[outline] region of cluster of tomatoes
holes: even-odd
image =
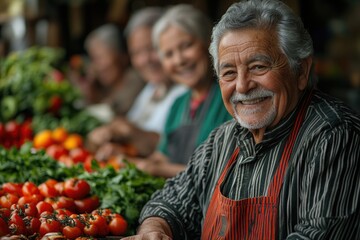
[[[85,170],[89,172],[93,172],[92,165],[92,161],[95,159],[93,154],[89,151],[88,151],[84,145],[84,139],[79,134],[73,133],[68,132],[64,127],[58,127],[53,130],[46,129],[40,132],[35,135],[33,141],[33,145],[35,149],[44,149],[47,155],[64,164],[69,167],[75,164],[82,164]],[[106,161],[98,162],[99,166],[103,167],[107,165],[111,165],[116,169],[122,168],[123,164],[117,161],[116,158],[111,158]]]
[[[86,236],[91,237],[102,237],[110,235],[117,236],[125,235],[127,228],[127,222],[121,215],[113,212],[109,209],[98,209],[99,205],[99,200],[97,196],[90,196],[90,185],[84,180],[73,178],[62,182],[51,179],[37,186],[33,182],[17,183],[4,183],[1,188],[0,207],[0,237],[7,236],[25,236],[29,239],[40,239],[46,234],[55,232],[62,233],[66,239],[74,239]]]
[[[91,161],[93,158],[92,154],[84,147],[84,141],[82,137],[78,134],[68,132],[64,127],[59,127],[53,130],[47,129],[40,132],[35,135],[33,141],[33,145],[35,149],[43,149],[47,152],[45,153],[50,156],[56,160],[63,163],[67,166],[71,166],[80,163],[85,164],[87,161],[87,165],[91,165]]]
[[[24,142],[29,141],[32,139],[32,134],[33,134],[31,126],[31,121],[25,121],[22,123],[20,123],[14,120],[9,121],[4,123],[0,122],[0,145],[4,146],[6,148],[16,147],[19,148]]]

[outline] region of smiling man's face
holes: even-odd
[[[291,70],[286,57],[279,48],[276,36],[271,31],[248,29],[243,30],[229,31],[222,38],[219,44],[218,54],[219,58],[219,81],[225,105],[227,109],[238,121],[242,126],[249,129],[254,132],[259,131],[264,132],[266,128],[275,126],[278,122],[294,109],[299,99],[301,91],[305,89],[307,82],[307,74],[303,74],[295,75]]]

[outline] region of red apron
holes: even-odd
[[[295,124],[285,146],[284,152],[281,157],[280,164],[268,189],[268,196],[262,196],[254,198],[250,198],[239,200],[233,200],[226,197],[221,194],[220,187],[228,171],[237,158],[240,149],[236,148],[216,184],[214,192],[205,217],[202,235],[202,240],[224,239],[241,240],[239,239],[254,240],[272,240],[276,239],[278,226],[278,204],[279,196],[285,174],[293,147],[298,133],[306,112],[307,107],[310,101],[312,93],[307,98],[303,103],[297,116]]]

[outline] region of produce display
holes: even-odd
[[[59,182],[53,179],[49,179],[38,186],[32,182],[18,183],[7,182],[2,184],[2,191],[0,194],[0,203],[2,207],[0,210],[0,236],[13,235],[22,235],[30,239],[40,239],[46,234],[54,232],[60,232],[68,239],[74,239],[84,236],[92,237],[119,236],[125,235],[127,230],[128,224],[124,217],[110,209],[96,209],[100,206],[99,198],[95,195],[90,196],[90,186],[86,180],[71,178],[63,182]]]
[[[5,148],[9,148],[13,146],[18,147],[18,148],[23,145],[26,141],[30,141],[32,140],[33,132],[31,125],[31,121],[25,121],[21,123],[14,120],[13,120],[3,123],[0,122],[0,145],[4,146]]]
[[[63,63],[64,53],[61,49],[57,49],[46,47],[31,47],[25,51],[12,53],[4,59],[0,60],[0,122],[4,123],[15,119],[20,123],[31,120],[31,126],[35,134],[44,129],[53,129],[58,126],[62,126],[72,132],[76,132],[84,136],[92,129],[100,124],[100,121],[91,116],[79,103],[81,96],[79,92],[66,78],[64,72],[67,65]]]
[[[72,213],[77,213],[84,212],[91,213],[92,208],[88,208],[90,203],[98,201],[99,205],[98,209],[108,209],[115,213],[120,214],[126,221],[128,225],[126,235],[134,233],[138,223],[137,221],[142,207],[149,200],[152,193],[163,186],[165,179],[153,177],[139,170],[133,165],[128,163],[120,169],[116,170],[111,166],[100,167],[96,161],[92,161],[93,172],[87,172],[79,163],[69,167],[47,155],[44,150],[34,151],[31,142],[23,145],[20,149],[12,148],[8,150],[0,147],[0,183],[4,192],[4,185],[11,183],[24,186],[28,181],[37,187],[48,202],[50,202],[54,209],[60,209],[56,204],[69,207]],[[65,182],[73,181],[74,177],[79,180],[85,180],[90,186],[90,194],[73,191],[64,191],[66,198],[60,198],[55,190],[50,190],[49,182]],[[77,206],[66,202],[67,198],[81,198],[84,205]],[[0,209],[7,207],[12,204],[3,204],[0,199]],[[53,196],[50,192],[54,192],[55,199],[45,196]],[[30,200],[25,200],[21,200],[21,204]],[[43,198],[31,197],[38,200]],[[17,197],[17,201],[20,201],[21,197]],[[60,204],[59,199],[65,202]],[[57,186],[57,189],[62,189],[62,187]],[[64,189],[66,184],[62,184]],[[17,203],[14,199],[12,203]]]
[[[150,176],[124,160],[121,164],[117,161],[98,162],[86,148],[86,134],[102,123],[91,116],[79,103],[80,95],[66,78],[62,50],[44,47],[33,47],[21,52],[13,53],[4,59],[0,59],[0,239],[49,239],[55,235],[64,239],[94,239],[105,237],[130,235],[135,233],[141,209],[155,191],[164,185],[165,179]]]

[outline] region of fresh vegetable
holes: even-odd
[[[88,182],[83,179],[72,178],[66,180],[64,186],[64,191],[65,195],[71,198],[76,199],[82,199],[88,195],[89,195],[90,191],[90,186]]]
[[[7,150],[0,147],[0,184],[7,182],[17,182],[19,183],[29,181],[39,184],[51,178],[58,180],[63,180],[67,178],[79,175],[85,171],[81,165],[75,165],[71,167],[67,167],[63,164],[56,161],[44,153],[46,152],[41,150],[35,152],[31,150],[31,143],[27,143],[22,146],[20,150],[14,148]]]
[[[17,183],[4,183],[5,190],[0,195],[1,200],[0,203],[0,237],[15,237],[22,235],[26,239],[31,239],[38,240],[47,234],[55,232],[61,233],[68,239],[75,239],[82,236],[93,238],[98,237],[105,237],[109,235],[116,236],[125,235],[128,227],[127,221],[119,213],[115,213],[110,209],[98,209],[99,205],[99,201],[96,196],[74,199],[63,196],[59,196],[52,198],[47,197],[43,200],[40,198],[31,198],[36,195],[41,195],[40,186],[46,184],[49,186],[55,186],[58,181],[50,179],[38,186],[31,182]],[[80,211],[75,206],[75,201],[82,201],[87,202],[87,199],[96,200],[96,204],[90,205]],[[86,181],[73,178],[68,180],[63,184],[80,182],[85,183]],[[7,198],[12,195],[14,198]],[[28,199],[26,202],[22,199]],[[19,191],[20,187],[22,191]]]
[[[99,201],[100,203],[100,208],[107,208],[122,215],[126,219],[128,226],[127,234],[135,233],[138,222],[137,222],[141,209],[150,198],[154,191],[163,187],[165,181],[161,178],[155,178],[137,169],[134,165],[127,163],[118,171],[110,166],[100,167],[96,161],[92,161],[92,172],[86,172],[81,165],[75,165],[68,167],[46,155],[44,151],[31,152],[31,145],[25,144],[19,150],[14,148],[9,150],[0,147],[0,185],[7,182],[18,183],[13,185],[10,191],[17,192],[21,191],[23,182],[30,181],[38,185],[46,182],[49,187],[53,187],[57,190],[59,194],[64,194],[65,186],[64,182],[60,182],[73,177],[85,180],[89,183],[91,190],[90,195],[80,201],[76,200],[74,201],[76,208],[86,208]],[[18,195],[7,193],[0,198],[1,201],[11,206],[12,203],[19,201]],[[36,196],[35,199],[23,198],[22,202],[27,202],[33,200],[40,201]],[[51,181],[48,179],[56,179],[58,182]],[[99,199],[94,198],[95,194]],[[61,203],[65,203],[63,198]],[[39,189],[40,193],[43,192]]]
[[[22,51],[10,53],[6,58],[0,60],[0,122],[7,122],[15,119],[20,120],[30,118],[34,118],[33,128],[35,133],[44,129],[49,128],[53,129],[58,126],[63,125],[68,129],[84,136],[92,129],[100,124],[100,121],[90,116],[79,102],[81,97],[80,91],[74,87],[72,83],[65,78],[62,70],[66,68],[64,60],[65,55],[63,49],[59,49],[47,47],[39,47],[35,46]]]
[[[137,169],[134,165],[127,163],[126,166],[116,171],[113,167],[109,166],[104,168],[97,168],[96,172],[85,172],[77,177],[80,179],[85,179],[90,185],[92,190],[101,200],[100,208],[109,208],[123,215],[128,222],[130,230],[134,233],[138,223],[137,221],[142,208],[149,199],[154,191],[163,187],[165,180],[161,178],[155,178]]]
[[[10,120],[10,121],[2,123],[0,121],[0,145],[4,146],[6,148],[17,147],[17,148],[21,147],[21,145],[27,141],[31,141],[32,139],[32,130],[30,120],[26,120],[22,122],[21,122],[14,120]]]

